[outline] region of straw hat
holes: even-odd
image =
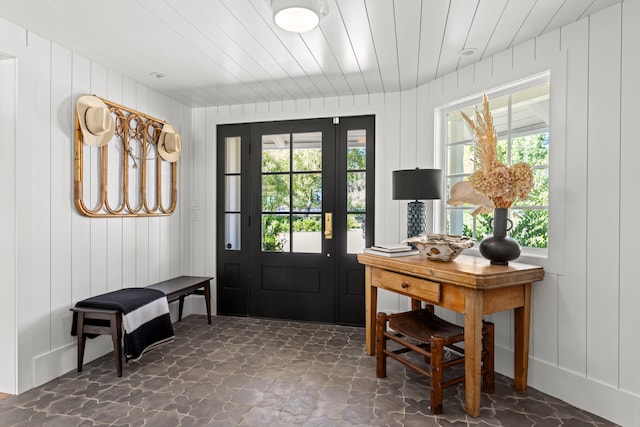
[[[115,122],[106,104],[100,99],[94,96],[88,95],[80,97],[77,102],[77,112],[84,142],[89,145],[99,147],[107,144],[113,136],[115,131]]]
[[[158,142],[157,149],[160,156],[165,160],[169,162],[174,162],[178,160],[181,154],[182,148],[182,142],[181,135],[169,124],[165,124],[162,129]]]

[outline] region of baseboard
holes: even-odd
[[[60,376],[77,369],[77,344],[75,340],[73,342],[49,352],[35,357],[34,360],[34,387],[37,387]],[[88,339],[85,346],[84,365],[113,351],[113,344],[110,336],[106,335],[102,335],[92,339]],[[171,321],[175,323],[178,319],[179,310],[177,302],[169,305]],[[185,302],[183,317],[191,313],[191,304]],[[116,368],[114,363],[114,373]]]
[[[41,385],[73,370],[77,370],[77,345],[75,341],[74,342],[58,348],[50,352],[34,357],[34,387]],[[88,363],[113,351],[113,345],[110,336],[102,335],[92,339],[88,339],[85,346],[84,363]]]
[[[564,369],[530,357],[529,359],[528,386],[557,398],[579,408],[622,426],[640,426],[640,396],[621,390],[586,377],[578,373]],[[496,371],[508,377],[513,378],[513,351],[504,347],[496,346],[495,351],[495,361]]]

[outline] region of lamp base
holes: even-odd
[[[422,202],[416,200],[408,203],[407,212],[407,237],[410,238],[422,234],[426,233],[426,221],[425,204]]]

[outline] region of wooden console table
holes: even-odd
[[[542,267],[513,262],[506,266],[491,265],[488,260],[472,256],[462,255],[451,262],[430,261],[421,255],[391,258],[364,253],[360,253],[357,260],[365,266],[366,338],[366,350],[369,355],[375,355],[375,317],[377,313],[377,289],[380,288],[411,297],[414,310],[424,301],[464,314],[465,370],[465,388],[466,412],[475,418],[480,415],[482,332],[482,315],[514,309],[515,326],[514,383],[516,391],[522,393],[526,392],[528,364],[530,321],[531,283],[544,279],[544,271]]]

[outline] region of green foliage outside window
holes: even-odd
[[[513,138],[511,142],[510,162],[507,162],[507,143],[503,140],[499,141],[497,147],[498,159],[502,162],[510,164],[521,162],[528,162],[534,169],[534,187],[528,199],[523,201],[518,199],[510,209],[510,217],[514,224],[509,234],[524,247],[546,248],[548,244],[548,212],[549,190],[549,173],[548,166],[549,156],[548,133],[537,134]],[[462,234],[472,237],[479,241],[493,233],[489,223],[493,214],[480,214],[475,217],[475,234],[474,230],[474,221],[469,209],[464,217]],[[473,146],[469,145],[466,149],[470,159],[473,154]]]
[[[321,173],[322,163],[322,154],[320,149],[298,149],[294,147],[291,159],[289,148],[263,150],[262,157],[262,206],[263,216],[262,221],[263,251],[282,252],[291,232],[320,232],[322,228],[322,179]],[[365,221],[366,170],[366,149],[362,147],[350,147],[347,151],[347,203],[348,207],[347,224],[348,229],[360,229]],[[291,223],[289,213],[293,216]]]
[[[269,251],[282,252],[288,236],[289,230],[289,220],[288,216],[278,215],[263,215],[262,224],[262,249],[265,251]]]
[[[317,173],[321,166],[321,150],[294,150],[293,155],[294,171],[306,171],[300,173],[290,174],[290,160],[288,148],[283,150],[264,150],[262,154],[262,172],[272,172],[272,174],[263,174],[262,193],[262,211],[267,213],[263,214],[262,231],[263,251],[282,252],[291,232],[308,231],[320,232],[321,228],[321,220],[320,215],[310,215],[290,222],[289,215],[291,211],[302,213],[320,212],[322,207],[321,191],[322,187],[321,173]],[[290,206],[290,191],[292,192],[293,206]]]

